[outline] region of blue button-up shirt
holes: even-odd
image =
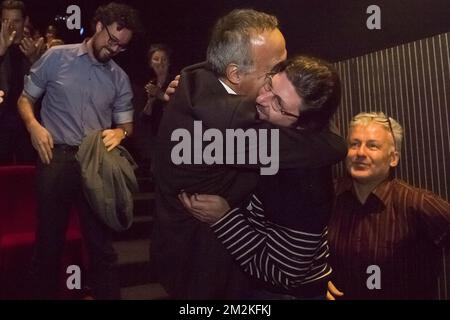
[[[88,53],[86,42],[78,44],[59,46],[50,49],[32,66],[30,73],[25,79],[24,94],[34,100],[38,99],[45,92],[42,103],[41,116],[43,126],[50,132],[55,144],[80,145],[83,138],[90,133],[94,131],[111,128],[112,122],[116,124],[128,123],[133,121],[133,108],[131,102],[133,96],[128,76],[112,59],[106,63],[100,63],[94,60]]]

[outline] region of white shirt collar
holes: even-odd
[[[218,79],[220,82],[224,87],[228,93],[233,95],[237,95],[237,93],[230,87],[220,79]]]

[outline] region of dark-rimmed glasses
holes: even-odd
[[[394,151],[397,151],[396,146],[396,141],[395,136],[392,125],[391,121],[389,116],[386,116],[386,119],[388,123],[391,135],[392,135],[394,143]]]
[[[108,27],[105,24],[104,26],[105,28],[109,37],[108,41],[107,42],[109,46],[113,47],[117,45],[119,49],[118,48],[118,52],[123,52],[127,50],[126,46],[124,46],[120,44],[118,39],[114,38],[109,31]]]
[[[272,79],[272,77],[277,73],[267,73],[265,76],[264,84],[264,88],[266,91],[270,91],[273,95],[272,107],[274,111],[279,112],[283,115],[288,116],[290,116],[298,119],[300,115],[296,115],[292,113],[285,111],[282,105],[282,101],[280,97],[273,92]]]

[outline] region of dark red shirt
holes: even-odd
[[[344,292],[344,298],[349,299],[431,299],[436,298],[437,288],[437,276],[439,268],[440,247],[446,247],[450,242],[450,204],[432,193],[424,190],[415,188],[400,180],[390,179],[383,182],[371,193],[365,203],[361,204],[354,192],[351,179],[343,178],[336,185],[336,203],[329,225],[330,260],[333,271],[333,282],[337,288]],[[380,266],[381,289],[368,289],[367,280],[374,272],[367,273],[367,268],[372,265]]]

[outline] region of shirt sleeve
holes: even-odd
[[[430,192],[420,192],[416,210],[418,211],[420,224],[426,229],[426,232],[436,245],[443,247],[448,247],[450,244],[450,204],[436,195]]]
[[[298,288],[302,285],[308,284],[323,279],[331,273],[331,269],[327,262],[329,250],[326,238],[326,228],[322,234],[311,234],[302,232],[272,223],[265,218],[261,204],[257,197],[253,195],[251,200],[246,208],[237,208],[232,210],[220,220],[211,226],[214,232],[243,270],[251,276],[258,279],[286,289]]]
[[[54,61],[58,60],[58,56],[57,51],[50,49],[45,52],[39,60],[34,63],[30,70],[29,74],[25,76],[24,83],[24,94],[33,99],[36,100],[44,93],[48,83],[51,79],[54,69]]]
[[[113,120],[115,124],[122,124],[126,123],[133,122],[134,109],[133,108],[132,101],[133,95],[130,82],[129,77],[123,72],[116,83],[116,87],[117,93],[113,106]]]

